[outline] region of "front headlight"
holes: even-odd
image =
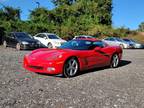
[[[24,41],[23,40],[22,44],[30,44],[28,42]]]
[[[51,56],[45,59],[48,60],[55,60],[61,58],[62,58],[62,54],[58,55],[56,54],[52,56]]]

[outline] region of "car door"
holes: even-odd
[[[41,37],[42,39],[41,34],[38,34],[34,36],[34,39],[39,40],[41,43]]]
[[[46,47],[48,44],[48,38],[46,34],[41,34],[41,41]]]
[[[108,38],[104,40],[106,41],[105,42],[111,46],[113,46],[117,45],[117,43],[115,39],[113,38]]]
[[[83,70],[93,68],[96,64],[95,65],[95,61],[98,61],[98,57],[96,55],[95,57],[95,52],[92,50],[81,50],[79,53],[80,58],[79,56],[80,60],[81,58],[81,63],[82,65],[80,66],[83,66],[82,69],[85,69]]]
[[[48,42],[47,41],[47,36],[44,34],[39,34],[35,36],[34,37],[34,38],[40,41],[43,45],[47,46]]]
[[[83,59],[82,60],[84,64],[85,67],[87,68],[91,68],[104,66],[108,64],[109,64],[110,57],[108,53],[107,54],[105,50],[106,48],[106,44],[101,41],[99,42],[94,43],[94,45],[93,49],[89,50],[81,51],[81,54],[80,54]]]
[[[18,42],[14,34],[12,33],[10,33],[9,36],[9,41],[8,42],[10,46],[15,47]]]
[[[110,54],[111,53],[107,52],[107,48],[108,50],[107,44],[103,43],[105,42],[99,41],[97,41],[93,43],[95,46],[94,52],[94,56],[97,56],[95,57],[96,59],[95,63],[96,67],[99,67],[104,66],[109,64],[110,58]]]

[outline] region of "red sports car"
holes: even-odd
[[[122,55],[122,48],[117,46],[109,46],[105,43],[100,40],[94,39],[75,39],[77,40],[72,40],[63,44],[63,45],[56,49],[52,49],[44,48],[35,50],[31,52],[31,53],[24,56],[24,61],[23,66],[28,70],[39,73],[56,74],[62,74],[66,77],[72,77],[76,75],[77,73],[83,71],[81,70],[85,70],[98,67],[109,66],[113,68],[119,67],[117,66],[119,65]]]

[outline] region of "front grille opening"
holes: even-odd
[[[31,66],[31,65],[28,67],[35,69],[43,70],[43,67],[39,66]]]

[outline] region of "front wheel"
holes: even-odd
[[[48,43],[47,47],[49,48],[53,48],[53,45],[50,43]]]
[[[120,46],[123,50],[124,49],[124,45],[122,44],[120,44]]]
[[[111,59],[111,64],[109,65],[113,68],[114,68],[118,67],[120,60],[118,54],[114,54]]]
[[[64,66],[64,72],[63,73],[64,77],[74,77],[77,73],[79,69],[79,64],[76,58],[72,57],[74,58],[70,58],[69,61],[68,59]]]
[[[21,48],[20,43],[17,43],[16,46],[16,50],[19,50],[17,51],[21,50]]]
[[[3,45],[5,49],[7,46],[7,42],[5,41],[3,41]]]

